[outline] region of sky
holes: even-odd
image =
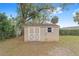
[[[17,4],[15,3],[0,3],[0,12],[5,12],[7,16],[13,15],[11,16],[15,17],[17,14]]]
[[[67,9],[63,11],[62,8],[57,6],[57,4],[54,4],[56,7],[57,8],[53,14],[50,15],[53,16],[55,15],[59,17],[59,23],[57,23],[61,26],[59,27],[65,27],[78,26],[78,24],[73,21],[74,19],[73,18],[73,14],[78,11],[79,11],[79,5],[78,4],[74,4],[67,6],[68,10]],[[15,3],[0,3],[0,12],[5,12],[7,16],[13,15],[11,16],[16,17],[17,13],[17,4]]]

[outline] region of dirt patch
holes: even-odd
[[[60,44],[60,42],[61,42],[63,41],[55,42],[25,42],[23,41],[23,37],[18,37],[20,38],[10,39],[9,39],[5,41],[0,42],[0,55],[4,55],[13,56],[44,56],[42,55],[48,56],[46,55],[51,56],[70,56],[75,55],[75,52],[76,51],[76,53],[79,49],[78,49],[77,45],[79,45],[79,43],[77,40],[78,44],[76,44],[74,45],[73,43],[73,46],[72,45],[67,43],[66,44],[66,40],[65,43]],[[76,49],[75,51],[74,52],[74,48]],[[73,48],[73,49],[71,49],[72,47],[73,47]],[[78,53],[77,55],[79,55]],[[69,43],[69,40],[68,41]]]
[[[75,54],[68,48],[58,47],[54,47],[56,48],[50,50],[48,53],[48,55],[59,56],[73,56]]]

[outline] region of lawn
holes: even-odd
[[[66,56],[75,55],[79,55],[79,36],[60,36],[60,40],[57,42],[23,42],[23,37],[15,38],[13,39],[9,39],[4,41],[0,41],[0,55],[7,55],[14,56],[17,55],[15,56],[22,55],[20,56],[25,55],[23,56],[28,55],[40,55],[38,56],[43,55],[68,55]]]

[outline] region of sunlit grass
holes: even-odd
[[[75,55],[79,55],[79,36],[60,36],[60,42],[59,42],[61,46],[66,47],[72,50]]]

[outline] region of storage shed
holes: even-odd
[[[59,26],[58,25],[50,24],[26,24],[24,27],[24,40],[25,42],[32,41],[58,41],[59,39]]]

